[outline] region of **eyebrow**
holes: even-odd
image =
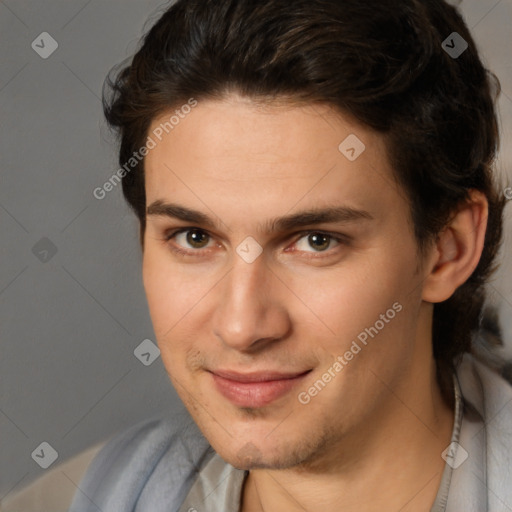
[[[311,225],[326,223],[346,223],[365,220],[372,220],[373,216],[369,212],[344,206],[307,210],[277,218],[271,219],[263,224],[263,228],[270,232],[285,232],[300,227]],[[156,200],[147,208],[146,213],[149,216],[162,216],[172,218],[213,229],[217,228],[219,224],[207,215],[201,212],[175,204],[165,202],[160,200]]]

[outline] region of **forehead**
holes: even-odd
[[[209,213],[233,215],[233,211],[250,215],[276,217],[299,207],[308,209],[324,205],[335,206],[339,204],[354,209],[375,210],[380,208],[397,206],[396,197],[402,195],[393,178],[383,138],[378,134],[346,117],[327,105],[258,104],[243,98],[233,96],[220,100],[201,101],[186,114],[175,109],[160,116],[152,122],[149,133],[156,145],[145,158],[146,201],[148,205],[157,200],[176,202]]]
[[[247,163],[240,171],[241,177],[251,177],[245,170],[250,163],[270,163],[283,164],[283,154],[291,165],[303,162],[309,164],[318,160],[323,161],[330,156],[336,158],[340,156],[339,145],[346,137],[352,136],[350,140],[364,140],[366,148],[386,152],[383,140],[379,135],[325,104],[295,104],[282,101],[265,104],[232,94],[221,100],[205,100],[198,102],[195,107],[184,110],[185,105],[164,113],[152,121],[149,132],[157,144],[157,149],[171,148],[185,150],[189,150],[195,145],[194,155],[198,158],[204,158],[210,155],[227,159],[244,157]],[[162,151],[152,151],[146,160],[152,160],[155,154],[161,155]]]

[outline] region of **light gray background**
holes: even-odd
[[[0,5],[0,323],[1,343],[0,366],[0,499],[22,488],[43,472],[30,455],[43,440],[58,450],[59,462],[135,422],[159,412],[182,408],[159,359],[145,367],[132,352],[146,337],[155,341],[142,287],[136,220],[122,200],[120,186],[100,201],[91,195],[94,188],[102,185],[117,168],[113,142],[103,122],[100,99],[103,79],[111,67],[134,53],[148,17],[150,24],[157,19],[163,4],[158,0],[1,0]],[[464,0],[461,7],[488,64],[501,79],[503,90],[501,101],[504,146],[500,158],[500,170],[512,169],[512,77],[510,28],[512,24],[512,0]],[[512,264],[504,256],[512,254],[511,224],[509,220],[503,254],[504,263],[489,289],[499,311],[509,353],[512,357]],[[58,48],[48,59],[42,59],[30,45],[43,32],[48,32],[58,43]],[[32,250],[42,238],[48,238],[57,248],[56,254],[42,262]],[[504,182],[512,187],[512,172]]]

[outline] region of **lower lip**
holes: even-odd
[[[308,372],[293,378],[258,382],[240,382],[225,378],[215,374],[211,374],[219,392],[236,406],[243,407],[258,408],[267,405],[290,392],[296,386],[303,381]]]

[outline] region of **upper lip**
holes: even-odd
[[[292,379],[303,375],[309,372],[311,370],[299,371],[295,372],[269,371],[268,370],[264,371],[241,373],[228,370],[210,370],[213,374],[226,379],[244,383],[247,382],[262,382]]]

